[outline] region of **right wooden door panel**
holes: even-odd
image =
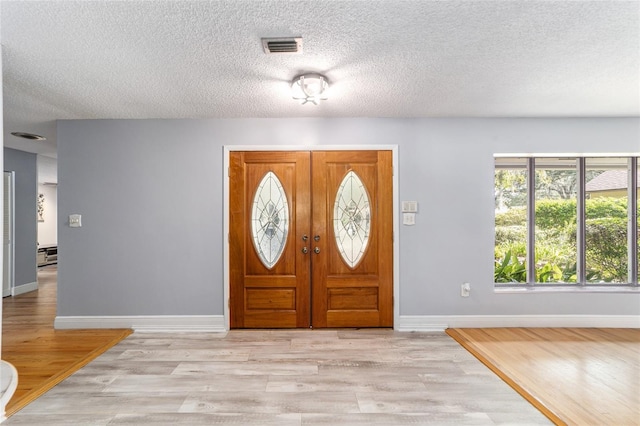
[[[313,244],[320,250],[312,255],[312,323],[314,327],[389,327],[393,325],[393,296],[392,157],[390,151],[333,151],[329,152],[312,152],[312,218],[313,235],[320,239]]]

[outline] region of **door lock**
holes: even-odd
[[[314,250],[315,253],[318,254],[320,253],[320,249],[319,247],[315,247]]]
[[[308,253],[308,249],[306,246],[302,248],[302,252],[303,254],[307,254]]]

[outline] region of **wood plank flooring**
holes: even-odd
[[[57,278],[57,267],[54,265],[40,268],[38,275],[39,290],[12,297],[3,298],[2,351],[2,359],[12,363],[18,371],[18,388],[6,408],[7,416],[14,413],[130,334],[131,330],[53,330],[53,324],[56,312]]]
[[[580,425],[612,425],[623,426],[640,425],[640,329],[549,329],[497,328],[493,329],[451,329],[446,332],[460,343],[557,424]]]
[[[16,365],[20,373],[20,389],[8,407],[8,425],[26,425],[211,424],[231,423],[248,425],[437,424],[476,425],[511,424],[544,425],[552,418],[557,424],[640,425],[640,330],[564,329],[468,329],[448,330],[470,353],[444,333],[400,333],[389,330],[241,330],[217,334],[134,334],[122,340],[129,330],[52,330],[55,313],[55,266],[42,270],[39,291],[4,300],[3,357]],[[481,363],[479,359],[506,381],[502,381]],[[511,388],[508,383],[523,394],[531,404]]]
[[[440,425],[550,425],[549,420],[456,342],[444,333],[402,333],[387,329],[359,330],[236,330],[226,333],[134,333],[65,380],[7,420],[6,426],[19,425],[201,425],[224,424],[249,425],[399,425],[405,424]]]

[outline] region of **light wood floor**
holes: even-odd
[[[582,425],[640,425],[640,329],[548,329],[499,328],[495,329],[450,329],[448,333],[557,424]]]
[[[2,324],[2,359],[12,363],[18,371],[18,388],[6,408],[7,415],[11,415],[83,366],[130,334],[131,330],[53,330],[53,324],[56,312],[57,278],[57,266],[41,267],[38,274],[39,290],[3,299]]]
[[[68,425],[110,426],[115,425],[208,425],[221,424],[273,426],[330,425],[452,425],[551,425],[549,420],[466,350],[443,332],[427,333],[407,333],[384,329],[354,330],[234,330],[227,333],[134,333],[65,380],[7,420],[6,425]]]
[[[558,424],[640,425],[640,330],[560,329],[457,329],[448,332],[499,375],[494,375],[483,364],[443,333],[399,333],[389,330],[347,330],[239,331],[217,334],[134,334],[114,345],[130,332],[126,330],[54,330],[56,269],[51,267],[41,270],[40,291],[4,299],[3,357],[18,367],[21,382],[18,391],[8,407],[8,424],[56,425],[81,424],[211,424],[215,423],[299,425],[306,424],[549,424],[541,412]],[[15,412],[40,395],[44,395],[22,410]],[[513,390],[508,383],[533,404],[529,403]]]

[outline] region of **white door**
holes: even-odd
[[[4,186],[3,209],[3,239],[4,243],[3,250],[3,284],[2,297],[9,296],[14,285],[14,240],[13,236],[14,232],[14,172],[4,172],[4,178],[3,182]]]

